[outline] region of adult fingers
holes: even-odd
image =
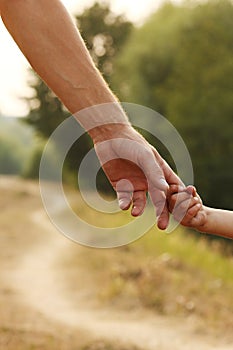
[[[162,230],[164,230],[168,227],[169,221],[169,211],[167,205],[165,204],[163,209],[159,217],[158,216],[157,224],[158,228]]]
[[[120,209],[123,210],[128,210],[131,205],[132,201],[132,194],[129,192],[117,192],[117,196]]]
[[[168,183],[165,178],[163,170],[160,164],[158,162],[152,149],[152,153],[148,151],[147,155],[143,155],[142,159],[140,159],[139,164],[143,170],[147,178],[148,184],[148,190],[153,204],[156,210],[156,215],[158,219],[157,224],[158,227],[163,230],[167,228],[169,221],[169,213],[166,200],[166,196],[169,189]]]
[[[185,188],[185,186],[181,179],[180,179],[170,167],[167,163],[161,156],[153,146],[151,146],[152,151],[156,159],[156,160],[163,172],[167,183],[170,185],[174,184],[179,185],[183,188],[182,189],[183,191]]]
[[[133,204],[131,214],[136,217],[141,215],[144,211],[146,204],[147,201],[146,196],[146,192],[144,191],[135,191],[133,194],[129,192],[117,192],[117,196],[120,209],[123,210],[128,210],[130,207],[133,202]]]
[[[160,229],[164,229],[163,230],[167,228],[169,220],[169,214],[167,204],[166,197],[165,193],[157,189],[149,189],[149,192],[151,199],[156,211],[157,221],[157,225]]]
[[[116,185],[116,191],[119,205],[120,209],[124,210],[128,210],[131,205],[132,201],[132,194],[134,190],[132,183],[128,180],[127,179],[123,179],[119,181],[118,181]]]
[[[133,194],[133,205],[132,209],[131,214],[136,217],[142,214],[145,208],[147,200],[146,197],[146,192],[144,191],[135,191]]]
[[[144,150],[144,152],[138,152],[138,158],[137,160],[138,164],[143,171],[147,179],[149,188],[155,188],[165,192],[167,191],[169,187],[168,183],[167,183],[162,169],[154,156],[153,151],[152,153],[150,149],[148,150]]]

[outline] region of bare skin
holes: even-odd
[[[120,208],[126,210],[132,205],[132,216],[141,216],[146,205],[146,194],[148,190],[157,212],[159,229],[164,229],[168,226],[169,213],[166,201],[166,193],[169,185],[175,184],[183,186],[181,181],[153,147],[138,133],[131,126],[124,112],[119,107],[113,118],[109,113],[88,114],[86,118],[77,113],[85,108],[106,103],[111,103],[115,112],[117,100],[106,84],[101,75],[95,67],[80,35],[67,11],[59,0],[0,0],[0,11],[3,22],[17,44],[34,69],[61,100],[71,113],[75,115],[82,126],[88,131],[92,138],[100,161],[112,185],[117,192]],[[122,147],[122,142],[117,142],[117,138],[126,141],[127,147]],[[103,149],[100,144],[105,141],[109,141]],[[113,160],[105,164],[105,160],[111,156]]]
[[[180,214],[184,215],[183,219],[181,220],[181,224],[188,227],[191,227],[201,232],[211,234],[217,235],[231,239],[233,239],[233,212],[231,211],[216,209],[208,207],[203,205],[200,197],[193,186],[188,186],[184,191],[177,186],[175,185],[170,187],[169,192],[169,208],[172,213],[176,219]],[[185,210],[185,213],[181,212]],[[179,193],[180,189],[182,191]]]

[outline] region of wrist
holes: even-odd
[[[118,137],[123,134],[124,135],[129,128],[132,128],[130,123],[124,111],[121,106],[118,102],[112,102],[108,103],[105,103],[92,106],[84,109],[75,114],[75,117],[90,135],[92,138],[94,143],[97,143],[106,140]]]
[[[209,231],[209,223],[210,219],[211,211],[209,207],[203,206],[202,211],[204,218],[204,222],[200,225],[196,227],[197,230],[203,233],[208,233]]]
[[[88,132],[92,139],[94,144],[97,144],[104,141],[119,138],[123,138],[130,139],[130,130],[132,133],[132,128],[130,124],[116,123],[117,122],[113,123],[110,123],[99,126],[89,130]]]

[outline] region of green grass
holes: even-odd
[[[225,256],[220,249],[215,248],[222,248],[224,252],[224,245],[219,242],[213,242],[205,235],[200,234],[195,236],[191,234],[191,231],[182,227],[178,227],[172,234],[167,234],[154,227],[141,239],[132,244],[130,247],[139,253],[145,256],[153,256],[169,252],[169,254],[191,266],[203,270],[217,278],[221,278],[225,282],[233,283],[233,254]],[[100,213],[92,209],[87,207],[81,199],[77,202],[77,198],[76,196],[74,210],[82,219],[91,224],[101,227],[115,227],[127,224],[134,220],[129,214],[128,212],[120,212],[116,214],[108,214]],[[226,240],[225,244],[231,246],[233,251],[233,244],[231,240]]]
[[[205,325],[214,331],[222,329],[226,332],[231,330],[233,326],[232,314],[233,310],[233,262],[232,255],[224,255],[224,246],[220,243],[212,242],[204,235],[194,236],[189,230],[179,227],[171,234],[167,234],[154,227],[144,237],[125,247],[106,250],[101,250],[84,248],[76,254],[75,246],[67,259],[66,263],[73,268],[75,273],[75,266],[82,266],[92,281],[98,288],[95,296],[101,304],[129,310],[133,308],[145,308],[153,312],[168,316],[185,318],[189,315],[199,320],[200,328]],[[93,212],[89,217],[88,210],[82,207],[82,211],[86,218],[91,217],[91,221],[98,224],[104,222],[105,227],[123,224],[129,221],[129,214],[124,213],[110,216],[106,215],[100,218],[98,214]],[[78,288],[74,278],[70,278],[72,289]],[[232,241],[226,241],[226,244],[232,245]]]
[[[101,309],[107,308],[112,311],[117,310],[123,310],[129,313],[133,310],[144,310],[167,317],[174,317],[181,323],[194,318],[198,323],[198,331],[213,330],[214,334],[218,336],[232,338],[233,320],[233,266],[232,255],[224,253],[232,246],[232,241],[227,241],[228,248],[221,247],[221,243],[211,242],[201,235],[194,237],[189,231],[179,227],[173,234],[167,235],[154,228],[142,238],[131,244],[120,248],[105,250],[86,248],[73,244],[67,250],[68,255],[60,260],[61,268],[60,272],[69,297],[80,306],[80,293],[85,298],[84,302],[91,308],[96,306]],[[27,308],[25,304],[21,305],[15,292],[4,285],[0,293],[1,317],[0,338],[0,348],[10,350],[54,349],[68,350],[137,350],[133,347],[115,344],[104,341],[93,341],[91,335],[80,332],[73,333],[71,329],[44,319],[40,313]],[[31,183],[17,181],[8,189],[1,188],[1,198],[0,202],[1,240],[2,251],[0,261],[3,271],[13,268],[17,262],[17,257],[23,256],[25,252],[35,246],[41,238],[41,228],[30,219],[30,213],[41,209],[41,201],[39,196],[29,191]],[[127,212],[116,215],[100,215],[94,211],[90,212],[78,198],[77,194],[72,191],[71,198],[76,200],[78,210],[86,220],[106,227],[124,224],[132,220]]]
[[[153,256],[167,252],[173,257],[178,259],[191,267],[193,267],[206,272],[216,278],[220,278],[225,282],[233,283],[233,256],[225,256],[222,254],[220,249],[216,249],[217,244],[210,241],[206,236],[202,235],[194,237],[189,230],[179,227],[172,234],[168,235],[160,232],[156,229],[151,230],[145,237],[134,244],[135,249],[138,249],[143,255]],[[232,245],[232,241],[226,241],[226,244]]]

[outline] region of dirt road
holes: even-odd
[[[77,265],[77,273],[80,277],[80,298],[76,298],[75,301],[68,297],[68,287],[65,283],[65,275],[68,271],[61,266],[61,257],[68,253],[72,243],[55,230],[41,206],[37,185],[29,184],[25,188],[25,183],[16,179],[10,179],[0,178],[0,190],[5,193],[13,193],[14,198],[19,198],[20,192],[24,203],[20,206],[20,201],[16,199],[11,211],[12,215],[17,212],[17,218],[12,218],[11,226],[7,220],[8,229],[14,224],[14,220],[20,220],[26,225],[24,233],[20,230],[8,236],[4,234],[4,246],[8,254],[4,256],[6,268],[1,272],[1,278],[4,288],[11,291],[10,298],[24,310],[35,310],[37,317],[41,318],[40,327],[47,329],[51,323],[58,327],[59,331],[64,327],[72,332],[81,332],[85,338],[96,339],[100,338],[112,341],[120,341],[127,344],[134,344],[145,350],[166,350],[170,349],[177,350],[230,350],[233,346],[221,343],[221,339],[212,338],[206,335],[197,334],[190,324],[181,324],[176,320],[153,315],[145,311],[123,312],[108,308],[91,307],[89,297],[84,295],[85,286],[82,272]],[[32,200],[35,204],[25,210],[26,202]],[[10,247],[12,247],[12,253],[9,258]],[[7,292],[4,300],[7,304]],[[8,319],[13,328],[12,320]],[[14,235],[14,242],[11,240]],[[25,235],[20,237],[20,233]]]

